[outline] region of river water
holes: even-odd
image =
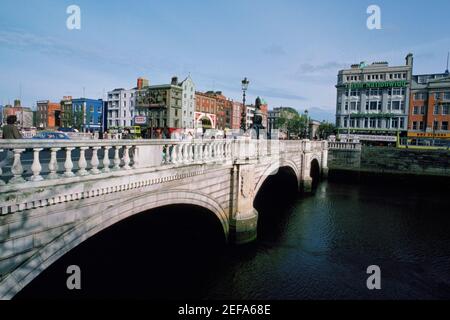
[[[170,207],[151,214],[144,214],[132,221],[116,226],[82,244],[52,266],[25,289],[18,297],[131,297],[161,299],[415,299],[450,298],[450,235],[449,192],[438,188],[431,189],[419,184],[362,184],[335,182],[321,182],[314,195],[286,198],[275,196],[261,210],[258,242],[242,247],[221,245],[220,227],[215,220],[202,220],[191,217],[183,221],[190,207]],[[69,264],[78,264],[82,270],[83,288],[78,293],[65,289],[66,269]],[[366,286],[366,268],[375,264],[381,268],[381,290],[369,291]],[[266,197],[275,190],[283,190],[278,184]]]

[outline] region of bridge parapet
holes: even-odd
[[[81,183],[106,179],[123,175],[132,175],[150,170],[197,165],[230,165],[234,163],[244,164],[249,162],[262,161],[275,163],[281,159],[289,158],[291,154],[309,153],[321,148],[323,142],[309,141],[290,141],[245,139],[233,140],[194,140],[188,141],[166,140],[74,140],[66,141],[44,140],[38,141],[37,140],[0,140],[0,149],[7,153],[5,164],[0,169],[0,199],[3,203],[0,207],[0,214],[6,214],[27,209],[28,205],[24,203],[18,203],[12,195],[25,190],[40,189],[68,184]],[[37,204],[29,204],[33,208]]]

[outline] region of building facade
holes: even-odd
[[[195,96],[195,85],[189,74],[189,76],[186,79],[182,81],[180,85],[182,88],[183,93],[182,98],[182,117],[181,119],[182,123],[182,127],[185,128],[193,129],[195,124],[195,105],[196,101]]]
[[[344,137],[348,134],[359,140],[396,142],[398,132],[406,132],[408,124],[410,85],[412,79],[413,55],[408,53],[405,66],[389,66],[387,62],[376,62],[369,65],[362,63],[358,65],[353,65],[348,69],[339,71],[337,84],[336,123],[340,136]]]
[[[408,127],[408,138],[437,138],[450,139],[449,123],[450,119],[450,74],[447,72],[439,74],[415,75],[412,80],[411,86],[410,107]]]
[[[195,103],[196,110],[195,123],[195,128],[214,129],[218,128],[217,119],[217,101],[215,97],[201,92],[195,92],[196,105]]]
[[[242,128],[241,127],[241,122],[243,107],[243,103],[234,101],[232,101],[231,104],[232,111],[231,116],[231,129],[235,129],[234,130]]]
[[[111,91],[107,93],[107,123],[108,127],[126,127],[134,125],[135,106],[136,96],[136,89],[131,89],[127,90],[122,88],[118,88]],[[138,82],[139,86],[139,81],[143,81],[143,79],[139,77]]]
[[[58,129],[61,125],[61,104],[57,103],[50,102],[49,100],[43,100],[41,101],[37,101],[36,124],[37,127],[43,129]]]
[[[136,90],[136,99],[135,112],[137,116],[145,117],[147,125],[145,126],[152,128],[158,128],[167,127],[172,130],[173,129],[181,128],[182,112],[182,95],[183,91],[176,77],[173,77],[170,84],[149,86]]]
[[[73,114],[74,126],[76,128],[82,132],[93,132],[102,130],[103,106],[103,99],[96,99],[78,98],[76,99],[72,99],[72,110]]]
[[[72,101],[72,97],[70,96],[64,96],[60,103],[61,109],[61,127],[66,128],[70,128],[74,126],[73,112]]]

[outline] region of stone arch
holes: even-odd
[[[319,158],[318,160],[317,157],[313,157],[310,162],[309,169],[310,167],[309,174],[309,175],[313,181],[313,184],[317,184],[317,183],[321,176],[321,170]]]
[[[301,172],[300,170],[294,161],[286,160],[280,163],[273,163],[266,168],[263,173],[259,178],[256,184],[253,195],[257,195],[257,194],[261,187],[269,176],[277,172],[280,168],[287,167],[291,169],[292,169],[295,174],[297,179],[297,183],[300,183]]]
[[[5,287],[3,293],[0,293],[0,299],[11,299],[37,276],[65,254],[89,238],[109,227],[127,218],[145,211],[169,205],[184,204],[202,207],[212,212],[219,220],[223,228],[225,241],[228,241],[229,227],[229,221],[226,213],[222,206],[209,196],[201,193],[181,190],[156,193],[150,195],[144,194],[122,202],[121,204],[112,208],[108,208],[100,215],[95,215],[88,219],[82,221],[69,230],[60,235],[51,242],[36,252],[33,256],[23,263],[6,277],[0,284]]]

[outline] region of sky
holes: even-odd
[[[106,92],[115,88],[131,88],[135,86],[137,77],[145,77],[153,84],[169,83],[172,76],[183,79],[190,73],[199,91],[216,90],[235,100],[242,100],[241,81],[246,76],[250,81],[247,98],[252,101],[258,96],[264,97],[270,108],[280,106],[291,106],[302,112],[306,109],[318,120],[334,120],[336,93],[335,85],[338,71],[360,61],[387,61],[392,65],[403,65],[408,52],[414,53],[414,74],[444,72],[450,44],[450,0],[419,1],[415,0],[319,0],[315,1],[291,0],[125,0],[120,1],[104,0],[0,0],[0,104],[7,104],[20,97],[23,105],[34,107],[37,100],[59,101],[64,96],[82,97],[102,98]],[[78,5],[81,10],[81,30],[69,30],[66,26],[67,15],[66,10],[69,5]],[[381,30],[368,30],[366,22],[369,16],[366,8],[373,3],[381,8]]]

